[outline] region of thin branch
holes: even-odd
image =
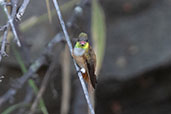
[[[0,0],[0,3],[3,7],[3,5],[10,6],[11,6],[11,3],[9,2],[5,2],[5,0]]]
[[[26,94],[24,99],[25,100],[20,103],[25,104],[30,104],[30,102],[31,102],[34,95],[33,89],[29,86],[31,85],[28,85],[26,89]],[[26,108],[24,107],[20,109],[17,113],[18,114],[24,114],[24,113],[26,110]]]
[[[0,55],[0,62],[2,58],[2,57],[7,55],[5,51],[5,47],[7,39],[7,38],[9,27],[11,24],[12,33],[13,31],[14,38],[17,42],[17,45],[20,46],[21,46],[16,30],[13,22],[14,20],[17,8],[17,6],[18,0],[12,0],[11,3],[4,2],[4,0],[1,0],[0,3],[1,6],[2,4],[5,14],[6,12],[7,18],[8,16],[8,20],[7,24],[1,27],[0,26],[0,31],[2,31],[3,29],[4,33],[1,46]],[[12,10],[11,15],[10,15],[6,6],[8,5],[12,6]]]
[[[3,26],[0,26],[0,31],[5,31],[8,25],[7,24]]]
[[[52,16],[50,7],[49,0],[44,0],[46,1],[46,5],[48,13],[49,23],[52,23]]]
[[[31,107],[31,109],[29,113],[30,114],[34,114],[39,101],[40,101],[41,98],[45,91],[50,77],[52,72],[54,69],[56,65],[56,62],[54,62],[56,59],[56,56],[54,60],[54,61],[53,60],[46,74],[45,75],[40,88],[36,97]]]
[[[23,87],[24,83],[35,74],[40,67],[47,62],[47,60],[46,56],[48,56],[48,54],[52,52],[52,49],[55,44],[63,40],[63,35],[62,33],[58,33],[48,44],[47,48],[45,48],[45,52],[44,50],[43,55],[36,59],[34,63],[30,66],[28,72],[26,73],[22,76],[14,81],[15,82],[14,86],[11,87],[4,95],[0,97],[0,107],[11,98],[15,95],[20,88]]]
[[[1,61],[3,56],[7,56],[6,52],[5,51],[6,40],[7,38],[8,33],[9,23],[7,23],[7,27],[5,31],[4,32],[4,33],[1,46],[0,55],[0,61]]]
[[[60,23],[62,27],[63,33],[64,31],[65,38],[69,47],[71,55],[72,53],[72,46],[68,33],[66,28],[65,25],[64,21],[63,21],[61,13],[57,0],[53,0],[54,5],[56,9],[57,14],[60,21]],[[81,73],[79,68],[76,63],[74,59],[73,60],[74,64],[77,72],[78,72],[78,76],[80,80],[82,86],[85,96],[86,99],[90,110],[91,114],[95,114],[94,110],[90,101],[90,99],[86,86]]]
[[[57,43],[63,40],[64,36],[63,33],[58,33],[48,44],[47,49],[46,47],[42,54],[42,56],[38,57],[32,64],[29,68],[28,72],[22,76],[20,76],[22,77],[13,81],[16,82],[18,86],[16,87],[17,86],[13,87],[13,85],[5,94],[0,97],[0,108],[5,102],[9,101],[9,99],[14,97],[14,96],[23,85],[28,79],[28,78],[32,77],[35,72],[45,63],[47,62],[47,60],[46,55],[47,57],[50,53],[51,55],[52,49],[56,43]],[[74,15],[74,19],[78,19],[76,18],[80,15],[76,15],[79,13],[76,13],[75,17]],[[3,5],[8,4],[12,4],[10,3],[5,3],[3,2],[2,4],[0,3],[2,5],[5,4]],[[77,22],[74,21],[69,23],[71,24],[71,25]],[[21,82],[23,81],[23,83],[19,83]],[[82,6],[81,4],[83,3],[79,4]]]
[[[16,13],[16,18],[19,20],[21,20],[21,18],[24,14],[27,7],[30,1],[31,0],[24,0],[20,8],[19,9],[17,15]]]
[[[20,78],[16,80],[15,81],[13,84],[13,85],[4,95],[0,97],[0,107],[7,101],[11,98],[13,98],[13,96],[17,93],[18,89],[20,89],[28,79],[29,78],[35,73],[36,73],[36,72],[40,67],[41,65],[42,67],[42,63],[43,65],[45,61],[45,57],[43,56],[39,58],[30,66],[30,67],[27,73],[26,73]]]
[[[9,26],[9,22],[7,22],[7,24],[1,27],[0,26],[0,31],[4,31],[3,37],[2,40],[0,54],[0,61],[1,61],[3,56],[7,56],[7,55],[5,51],[5,47],[6,43],[7,39],[6,41],[7,38]],[[1,0],[0,3],[0,5],[4,6],[5,8],[6,6],[5,7],[6,3],[6,2],[3,1],[5,0]]]
[[[8,18],[8,21],[11,26],[12,31],[14,36],[15,41],[16,41],[18,46],[20,47],[21,45],[20,41],[17,34],[15,27],[13,22],[16,14],[17,8],[17,6],[18,0],[12,0],[11,2],[12,8],[11,17],[7,9],[6,5],[3,5],[4,10]]]

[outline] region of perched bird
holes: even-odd
[[[90,45],[88,41],[88,37],[86,33],[81,33],[80,32],[79,37],[74,47],[72,54],[73,58],[77,61],[76,62],[80,68],[80,70],[84,79],[88,84],[91,83],[92,87],[95,89],[97,81],[96,80],[95,70],[96,64],[96,56],[94,52],[94,51]]]

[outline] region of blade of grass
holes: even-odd
[[[12,45],[12,48],[14,52],[15,58],[16,56],[17,61],[19,64],[23,74],[27,72],[27,70],[25,65],[19,53],[16,49],[14,45]],[[34,80],[30,79],[28,81],[29,84],[32,88],[35,94],[37,95],[38,91],[39,91],[38,88],[35,83]],[[39,104],[40,108],[43,113],[44,114],[48,114],[48,112],[44,102],[42,98],[41,97]],[[15,109],[19,107],[16,103],[15,105],[13,105],[6,109],[4,112],[9,112],[10,110],[10,112],[15,110]],[[4,114],[8,114],[10,113],[6,113]],[[18,106],[15,106],[16,105]]]
[[[39,103],[41,111],[44,113],[42,114],[48,114],[48,112],[44,102],[42,98],[41,98]],[[29,81],[28,81],[30,86],[34,89],[33,90],[37,96],[39,90],[37,86],[36,85],[33,80],[29,79]]]
[[[18,62],[23,73],[23,74],[27,72],[27,71],[26,67],[19,53],[16,49],[14,45],[13,47],[12,47],[16,58]],[[29,79],[28,81],[30,86],[31,86],[36,95],[37,95],[38,91],[38,88],[35,83],[32,79]],[[42,98],[40,100],[40,105],[39,103],[40,107],[40,108],[43,113],[44,114],[48,114],[48,112],[46,108],[45,104]]]
[[[20,67],[23,74],[27,72],[27,70],[23,61],[22,60],[22,59],[19,53],[16,49],[14,45],[15,44],[12,44],[12,48],[16,59]]]
[[[0,114],[11,114],[12,112],[18,108],[22,107],[31,106],[28,104],[18,103],[20,104],[16,104],[11,106]]]

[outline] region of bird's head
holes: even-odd
[[[89,45],[88,38],[86,33],[81,33],[80,32],[79,37],[75,45],[75,48],[81,48],[86,50],[87,48],[88,50]]]

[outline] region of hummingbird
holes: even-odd
[[[93,49],[90,45],[88,41],[88,37],[86,33],[80,33],[77,41],[75,44],[72,54],[73,58],[74,58],[77,64],[80,68],[80,70],[85,81],[89,84],[91,83],[92,86],[95,90],[96,84],[97,82],[95,73],[96,63],[96,57],[95,53]]]

